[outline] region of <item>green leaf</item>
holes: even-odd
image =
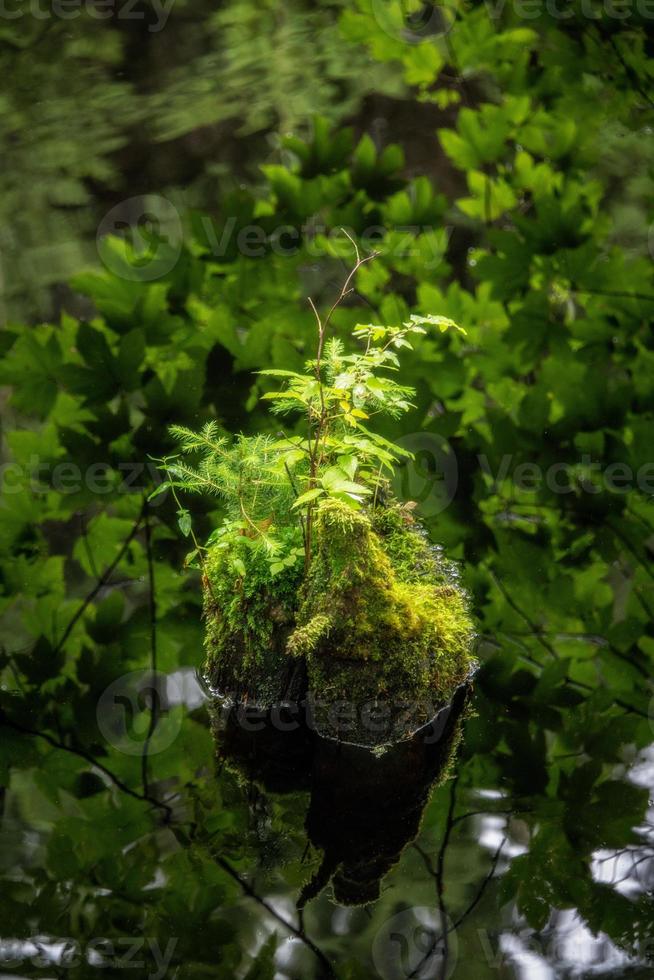
[[[292,377],[298,379],[305,380],[305,377],[297,372],[284,369],[278,369],[262,369],[255,372],[259,375],[282,377]]]
[[[135,329],[123,335],[120,341],[116,367],[117,374],[124,388],[129,391],[133,390],[138,387],[140,376],[140,371],[146,351],[145,334],[142,329]]]
[[[275,969],[274,958],[278,942],[277,935],[274,931],[261,948],[244,977],[243,980],[273,980],[275,973]]]
[[[183,535],[187,536],[191,533],[192,527],[192,520],[189,510],[182,509],[177,511],[178,517],[178,525]]]
[[[261,400],[294,400],[302,404],[306,404],[306,400],[298,393],[291,391],[281,391],[277,392],[267,392],[261,395]]]
[[[360,464],[360,461],[357,456],[350,454],[345,455],[338,456],[338,466],[344,471],[348,478],[353,479]]]
[[[351,495],[360,496],[369,495],[372,491],[361,484],[351,481],[345,471],[336,465],[327,469],[325,473],[321,477],[323,485],[329,493],[345,493]]]
[[[466,335],[466,330],[460,326],[453,320],[444,316],[430,314],[425,316],[412,314],[408,325],[421,326],[426,325],[432,326],[437,326],[440,332],[444,333],[449,329],[454,329],[464,335]]]
[[[113,371],[114,359],[105,334],[86,323],[82,323],[78,330],[76,341],[77,349],[88,366],[100,373]]]
[[[300,495],[294,502],[291,509],[295,510],[314,500],[323,495],[324,491],[319,488],[314,488],[307,491]]]

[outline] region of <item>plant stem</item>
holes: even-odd
[[[322,373],[322,360],[327,330],[335,311],[352,290],[351,284],[361,266],[377,257],[379,253],[375,251],[362,258],[357,244],[344,228],[344,233],[353,245],[356,259],[355,264],[347,276],[339,294],[323,320],[311,296],[308,301],[316,319],[318,330],[318,341],[314,371],[318,385],[320,404],[320,411],[315,428],[312,432],[312,409],[310,405],[307,416],[308,430],[307,439],[309,447],[310,460],[308,490],[315,489],[317,476],[324,454],[320,449],[321,440],[326,440],[329,433],[330,423],[326,409]],[[312,535],[315,504],[312,500],[307,506],[306,527],[304,534],[305,556],[305,575],[308,571],[312,555]]]

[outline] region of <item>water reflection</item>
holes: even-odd
[[[276,980],[376,977],[386,980],[442,980],[568,980],[597,977],[651,980],[653,950],[654,750],[637,751],[624,740],[624,728],[608,728],[605,766],[590,765],[583,747],[593,716],[578,726],[572,710],[563,714],[567,744],[551,739],[520,759],[529,735],[524,698],[505,711],[488,697],[488,676],[480,672],[472,706],[463,698],[428,731],[379,757],[371,749],[325,741],[280,713],[281,725],[267,727],[251,708],[247,725],[213,707],[218,775],[207,765],[212,750],[201,691],[188,669],[167,677],[166,705],[189,712],[175,741],[153,763],[174,752],[179,784],[162,780],[151,788],[172,806],[171,820],[148,812],[149,799],[128,797],[97,780],[79,797],[97,819],[79,819],[80,802],[71,803],[79,774],[72,753],[53,749],[46,777],[14,779],[6,794],[0,844],[4,891],[0,970],[13,963],[11,976],[32,976],[37,955],[51,975],[68,970],[63,942],[75,943],[83,965],[69,980],[95,971],[93,915],[120,923],[110,934],[117,956],[123,943],[139,937],[150,960],[173,942],[173,959],[165,977],[246,975],[259,955]],[[78,897],[69,920],[66,894],[42,888],[39,876],[49,863]],[[541,750],[549,778],[545,788],[538,768]],[[125,771],[133,772],[141,760],[126,754]],[[121,764],[117,752],[107,762],[111,772]],[[447,948],[441,922],[448,923]]]
[[[364,746],[327,739],[303,726],[292,726],[287,719],[271,719],[271,711],[252,711],[247,718],[236,706],[227,711],[216,705],[213,724],[219,770],[227,766],[251,786],[256,784],[269,793],[307,791],[309,797],[305,822],[308,844],[322,852],[321,864],[300,891],[296,908],[302,909],[330,884],[336,902],[344,906],[367,904],[378,900],[383,879],[398,861],[407,844],[416,838],[432,788],[451,775],[471,687],[465,684],[456,693],[452,701],[412,737],[389,747],[382,753]]]

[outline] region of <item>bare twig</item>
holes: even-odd
[[[157,614],[151,528],[148,505],[145,501],[144,519],[149,588],[150,648],[150,668],[152,677],[150,713],[150,719],[147,735],[143,744],[142,763],[142,775],[143,793],[148,796],[148,754],[151,741],[157,726],[159,713],[156,682],[157,662]]]
[[[495,874],[501,853],[507,841],[507,836],[504,836],[495,852],[489,872],[483,881],[477,894],[466,910],[462,914],[452,925],[450,931],[455,931],[474,910],[481,900],[490,882],[493,878]]]
[[[509,605],[520,616],[533,632],[536,638],[543,648],[555,659],[559,659],[559,655],[552,645],[543,637],[539,628],[517,604],[508,592],[499,578],[495,573],[491,572],[490,576],[495,585],[499,589]]]
[[[313,953],[324,968],[324,976],[333,979],[336,975],[332,965],[325,954],[306,934],[303,927],[299,928],[282,916],[272,905],[259,895],[245,879],[241,877],[226,859],[219,855],[213,854],[214,860],[230,877],[237,882],[246,895],[255,901],[291,933],[303,942]]]
[[[140,512],[129,534],[125,540],[114,560],[110,563],[98,579],[96,584],[83,600],[80,606],[70,620],[53,652],[53,656],[57,655],[64,647],[74,628],[89,606],[103,587],[109,580],[112,574],[124,556],[139,530],[142,522],[145,510],[145,501]]]
[[[433,872],[436,882],[441,932],[442,936],[437,936],[418,964],[408,976],[407,980],[411,980],[419,974],[437,948],[439,941],[443,941],[443,957],[441,965],[441,980],[446,979],[449,954],[449,942],[448,935],[449,931],[446,924],[447,912],[444,896],[444,867],[446,851],[449,844],[454,823],[454,813],[456,806],[456,795],[459,778],[459,773],[452,780],[448,810],[445,829],[437,858],[436,867]]]
[[[131,788],[109,769],[85,750],[69,746],[59,741],[47,733],[21,725],[9,719],[4,713],[0,711],[0,724],[20,733],[44,740],[55,749],[69,753],[82,759],[104,774],[118,789],[135,799],[148,803],[155,807],[164,811],[167,819],[171,818],[172,812],[170,807],[151,796],[137,792]]]

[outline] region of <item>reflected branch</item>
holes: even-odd
[[[443,957],[441,965],[441,980],[445,980],[447,973],[447,966],[449,955],[448,929],[446,925],[447,909],[444,897],[444,871],[445,855],[449,844],[454,823],[454,815],[458,782],[460,777],[458,773],[452,780],[448,810],[444,832],[436,863],[436,868],[431,870],[436,882],[440,921],[442,935],[437,937],[413,970],[408,976],[407,980],[417,977],[422,969],[436,951],[439,943],[442,939],[443,945]]]
[[[90,605],[103,587],[109,580],[112,574],[124,556],[139,530],[145,513],[146,503],[144,502],[140,512],[130,532],[126,538],[113,561],[108,565],[91,590],[86,596],[66,627],[53,652],[53,656],[57,655],[64,647],[73,630]]]
[[[477,894],[466,910],[454,923],[451,928],[451,931],[456,930],[474,910],[481,900],[488,886],[495,875],[502,850],[507,842],[508,837],[505,835],[497,848],[492,861],[491,867],[487,875],[483,881]]]
[[[147,498],[143,504],[147,566],[148,570],[149,594],[150,646],[150,668],[154,685],[157,668],[157,612],[154,571],[154,565],[152,551],[152,535]],[[148,755],[150,744],[158,722],[158,699],[153,693],[150,705],[150,717],[147,735],[143,745],[142,764],[142,781],[144,794],[148,795],[149,790],[148,781]]]
[[[153,797],[134,790],[125,783],[114,773],[85,750],[66,745],[45,732],[23,726],[9,719],[4,712],[0,710],[0,724],[22,734],[42,739],[55,749],[66,752],[82,759],[100,771],[120,790],[133,798],[150,804],[155,807],[164,811],[168,821],[172,816],[172,811],[170,807]]]
[[[303,926],[299,928],[285,918],[268,902],[261,896],[254,889],[231,865],[227,860],[219,855],[213,854],[214,860],[233,880],[237,882],[245,894],[265,910],[290,932],[310,949],[325,969],[324,976],[331,978],[336,977],[333,967],[326,955],[305,933]]]

